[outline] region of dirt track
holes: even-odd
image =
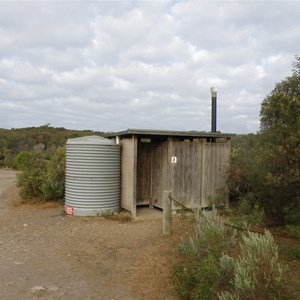
[[[130,222],[123,222],[119,220],[110,220],[103,218],[88,218],[68,217],[64,215],[62,206],[54,204],[46,204],[42,205],[32,204],[21,205],[16,187],[16,171],[0,169],[0,299],[75,299],[173,299],[177,299],[170,287],[170,278],[169,265],[170,261],[175,254],[173,240],[162,236],[162,218],[147,219]]]

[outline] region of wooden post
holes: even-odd
[[[227,175],[227,171],[230,169],[231,163],[231,138],[227,138],[226,141],[226,146],[228,150],[228,153],[226,165],[227,169],[226,168],[226,173]],[[226,210],[229,210],[229,188],[227,180],[226,181],[225,185],[226,187]]]
[[[170,235],[171,233],[171,201],[169,197],[170,195],[170,191],[164,191],[163,196],[163,235]]]

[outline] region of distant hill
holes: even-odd
[[[41,151],[49,153],[50,155],[55,152],[58,147],[64,146],[69,138],[73,138],[90,135],[98,135],[102,136],[105,132],[100,132],[88,130],[78,131],[80,130],[71,130],[63,128],[58,128],[43,126],[39,127],[35,127],[15,129],[0,129],[0,166],[12,166],[12,160],[15,155],[22,151]]]

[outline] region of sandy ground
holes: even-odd
[[[176,255],[174,238],[162,237],[162,216],[140,218],[135,221],[125,222],[122,218],[114,220],[97,217],[89,218],[66,216],[63,212],[63,207],[56,204],[21,204],[16,186],[16,171],[0,169],[0,299],[75,299],[177,299],[171,287],[170,280],[170,264]]]

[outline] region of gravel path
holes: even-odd
[[[16,171],[0,169],[0,299],[10,299],[14,300],[23,299],[81,299],[176,299],[170,285],[170,262],[175,254],[174,247],[175,243],[174,239],[162,237],[162,218],[150,218],[142,220],[124,222],[122,218],[115,220],[96,217],[91,218],[81,217],[70,217],[64,215],[62,206],[53,203],[39,204],[21,204],[16,186]]]

